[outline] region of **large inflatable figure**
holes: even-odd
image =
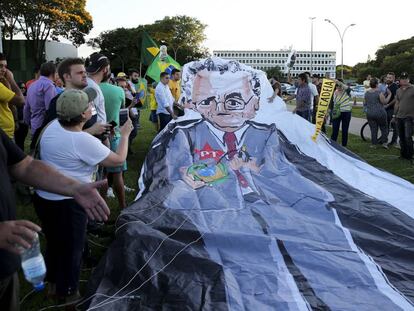
[[[116,239],[102,260],[90,283],[88,299],[82,306],[89,310],[389,310],[414,310],[414,185],[372,167],[321,135],[315,143],[310,139],[315,126],[287,111],[282,99],[267,104],[271,89],[264,74],[234,61],[212,58],[186,64],[183,71],[182,100],[189,108],[185,116],[170,124],[155,138],[146,159],[140,178],[140,193],[136,201],[121,214],[117,223]]]

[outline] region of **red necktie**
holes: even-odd
[[[227,152],[229,160],[232,160],[237,153],[238,152],[236,146],[236,135],[232,132],[226,132],[223,137],[225,144],[227,148]],[[248,186],[248,182],[239,170],[234,170],[240,184],[243,188],[247,188]]]

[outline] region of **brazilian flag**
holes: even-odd
[[[156,56],[159,52],[159,49],[157,45],[148,34],[148,33],[144,31],[142,35],[141,54],[141,63],[147,66],[151,64]]]
[[[170,74],[171,74],[171,72],[174,68],[178,69],[182,69],[179,63],[175,61],[172,57],[168,55],[163,59],[160,58],[160,53],[158,53],[158,54],[152,63],[148,68],[146,74],[147,76],[151,77],[154,81],[159,82],[161,72],[166,72]]]

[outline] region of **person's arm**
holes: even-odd
[[[76,180],[68,177],[62,174],[52,167],[39,160],[34,160],[31,156],[26,156],[23,160],[14,165],[10,166],[9,170],[12,177],[21,182],[32,186],[36,188],[74,198],[85,210],[89,217],[89,218],[101,221],[107,219],[110,212],[108,206],[98,192],[97,189],[106,183],[106,180],[93,183],[83,184]]]
[[[18,107],[22,107],[24,105],[25,101],[25,99],[20,89],[14,79],[14,76],[12,72],[8,69],[6,69],[6,72],[5,77],[8,81],[10,85],[11,89],[15,94],[13,98],[9,101],[9,103]]]
[[[133,128],[132,122],[128,117],[128,119],[122,127],[120,127],[120,131],[121,135],[120,142],[117,149],[116,153],[111,151],[109,154],[100,164],[105,167],[112,167],[121,166],[125,161],[127,157],[128,151],[128,139],[131,132]]]
[[[387,96],[383,96],[385,95],[381,92],[379,96],[380,101],[383,105],[387,107],[387,103],[388,103],[392,95],[391,92],[390,93],[389,91]]]
[[[102,134],[107,131],[111,126],[111,125],[107,123],[103,123],[97,122],[88,128],[83,130],[83,131],[88,133],[92,135],[93,136],[97,136]]]
[[[171,92],[168,87],[167,87],[163,89],[163,95],[164,107],[169,113],[174,120],[178,118],[177,117],[174,113],[173,109],[171,107],[171,101],[172,99],[174,105],[174,100],[172,95]],[[169,92],[169,94],[166,93]]]
[[[52,82],[47,88],[45,91],[44,96],[45,109],[48,110],[49,106],[49,105],[51,101],[57,94],[55,86],[54,86]]]
[[[399,101],[400,100],[396,99],[394,107],[394,112],[392,116],[392,120],[395,121],[396,117],[397,113],[398,115],[399,105]]]

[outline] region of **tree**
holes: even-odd
[[[119,28],[112,30],[102,32],[99,36],[88,41],[88,45],[89,45],[95,48],[99,48],[103,54],[110,58],[112,68],[115,72],[128,69],[129,68],[139,68],[139,64],[141,45],[141,34],[143,30],[142,26],[135,28]]]
[[[395,72],[397,76],[403,71],[410,72],[414,72],[414,37],[389,44],[383,46],[377,50],[375,60],[368,61],[365,63],[359,63],[353,67],[353,75],[356,76],[359,82],[362,82],[366,77],[369,74],[378,78],[390,71]]]
[[[84,37],[89,33],[92,28],[92,16],[85,10],[86,0],[27,0],[23,1],[7,0],[0,1],[0,10],[1,14],[0,19],[4,25],[5,37],[12,39],[14,34],[22,33],[32,45],[34,52],[34,60],[39,65],[44,59],[44,52],[46,40],[50,39],[58,42],[58,37],[63,37],[71,41],[76,45],[85,43]]]
[[[100,49],[102,53],[108,56],[113,55],[111,61],[111,67],[115,70],[120,70],[121,66],[121,58],[123,59],[125,68],[129,68],[133,67],[138,68],[140,64],[140,55],[143,31],[145,30],[159,46],[163,44],[168,47],[168,52],[178,63],[183,64],[195,59],[206,57],[208,53],[206,49],[201,45],[205,38],[204,30],[206,26],[195,18],[184,16],[175,16],[173,17],[167,17],[152,24],[140,25],[135,28],[119,28],[112,30],[102,32],[99,36],[88,41],[89,45]]]
[[[266,70],[266,74],[269,79],[272,78],[276,78],[279,82],[283,78],[283,74],[279,67],[277,66]]]
[[[156,40],[161,43],[165,43],[172,52],[171,56],[179,62],[184,63],[188,61],[187,56],[191,55],[204,54],[205,50],[201,47],[201,43],[206,39],[204,32],[206,25],[202,24],[198,19],[183,15],[170,17],[167,16],[151,25],[145,27],[150,35]]]

